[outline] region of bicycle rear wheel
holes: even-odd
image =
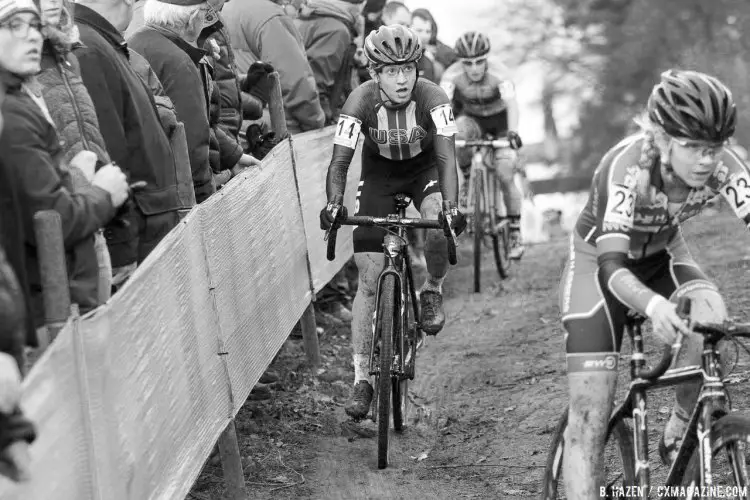
[[[510,245],[509,225],[507,219],[500,223],[496,223],[491,229],[491,234],[494,258],[499,275],[503,279],[508,279],[511,262],[508,256]],[[490,188],[492,193],[497,193],[497,187],[498,179],[493,174]],[[490,211],[494,210],[497,214],[496,206],[490,207]],[[495,198],[496,203],[499,201]]]
[[[712,459],[711,466],[712,484],[721,488],[723,493],[723,498],[747,500],[750,483],[748,475],[748,461],[750,457],[750,418],[734,414],[724,416],[715,422],[711,429],[710,438],[712,445]],[[697,447],[686,469],[683,484],[695,487],[701,486],[702,469]]]
[[[610,493],[620,487],[635,485],[634,451],[632,441],[632,432],[629,425],[623,420],[617,420],[607,440],[604,456],[604,476],[607,493],[601,498],[613,498],[617,495]],[[565,444],[565,432],[568,421],[568,413],[566,410],[560,419],[554,433],[542,481],[542,487],[541,500],[567,499],[563,478],[563,460]]]
[[[481,290],[481,257],[484,233],[484,217],[483,210],[485,203],[484,197],[483,182],[482,176],[477,174],[474,179],[474,201],[473,231],[474,241],[474,292],[478,294]]]
[[[389,438],[390,410],[392,378],[391,370],[393,363],[394,327],[394,318],[396,314],[395,300],[396,284],[394,275],[386,275],[382,282],[380,293],[380,305],[378,313],[380,320],[379,338],[380,342],[379,359],[379,368],[377,384],[378,388],[378,468],[383,469],[387,467],[389,459]]]

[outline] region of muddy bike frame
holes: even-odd
[[[635,486],[640,498],[649,499],[650,479],[647,420],[647,390],[678,385],[686,382],[701,381],[701,388],[698,400],[682,438],[682,442],[677,455],[670,468],[665,487],[682,485],[691,457],[698,445],[698,452],[700,472],[699,484],[693,486],[712,486],[711,460],[713,452],[710,431],[714,422],[720,418],[731,413],[731,402],[722,378],[723,374],[717,345],[721,339],[728,336],[750,338],[750,325],[744,324],[705,325],[697,323],[691,324],[691,331],[705,337],[701,364],[679,368],[672,367],[682,344],[682,334],[674,346],[666,346],[658,366],[650,370],[646,369],[641,327],[646,318],[630,315],[625,327],[631,339],[632,353],[630,361],[631,384],[625,399],[614,409],[608,429],[608,435],[617,421],[627,418],[633,418],[635,474]],[[736,478],[742,480],[747,476],[744,457],[735,448],[728,456]],[[688,298],[679,305],[686,317],[689,312],[690,306]]]
[[[397,213],[381,217],[355,216],[338,220],[337,224],[359,226],[380,227],[386,230],[383,242],[384,266],[377,280],[375,306],[373,317],[373,333],[370,347],[369,364],[369,375],[376,377],[372,405],[372,420],[376,422],[381,409],[379,399],[394,396],[393,416],[396,430],[402,430],[407,386],[406,380],[414,380],[416,353],[421,345],[419,333],[421,328],[420,317],[410,258],[407,250],[409,243],[406,237],[406,228],[442,229],[446,237],[449,262],[454,266],[456,262],[456,238],[450,219],[446,221],[406,218],[405,212],[411,200],[407,195],[399,193],[394,198]],[[392,310],[382,312],[397,320],[392,325],[391,339],[382,339],[380,325],[381,300],[385,280],[393,276],[395,284]],[[386,468],[388,461],[388,418],[390,409],[386,406],[383,410],[379,431],[378,468]],[[332,227],[326,234],[328,260],[335,260],[336,228]],[[384,362],[376,363],[376,352],[392,358]],[[380,390],[382,377],[388,377],[391,382],[386,389]],[[391,342],[392,347],[376,349],[379,342]],[[384,366],[388,366],[389,374],[383,374]],[[405,306],[410,300],[411,311]],[[400,408],[395,408],[397,398]],[[414,320],[410,322],[410,312]]]
[[[671,466],[664,486],[668,488],[678,486],[707,487],[713,485],[711,465],[714,441],[711,430],[715,422],[732,412],[730,400],[724,384],[718,344],[722,338],[750,337],[750,324],[726,322],[722,324],[690,324],[691,331],[705,337],[701,364],[679,368],[673,366],[681,348],[684,336],[680,333],[674,345],[665,347],[660,362],[652,369],[647,371],[643,345],[642,328],[645,317],[629,312],[624,326],[631,340],[632,352],[630,360],[630,388],[622,403],[617,405],[610,418],[607,431],[607,441],[615,434],[626,443],[620,443],[620,451],[629,450],[622,457],[625,469],[622,475],[625,486],[634,486],[631,497],[647,500],[651,492],[647,416],[647,392],[652,389],[673,386],[692,381],[701,381],[701,387],[698,400],[682,437],[681,445]],[[543,498],[551,498],[549,487],[554,484],[554,491],[559,487],[559,474],[562,469],[563,448],[558,444],[552,449],[545,479]],[[744,456],[734,443],[728,443],[729,459],[737,486],[746,488],[747,471]],[[614,431],[627,419],[633,419],[632,441],[628,434]],[[689,317],[690,299],[682,297],[678,309],[682,317]],[[558,426],[558,434],[567,424],[567,411]],[[697,463],[690,460],[698,447]],[[614,492],[606,491],[605,498],[612,498]]]

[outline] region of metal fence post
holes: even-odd
[[[64,325],[69,315],[71,303],[61,220],[60,214],[53,210],[38,211],[34,216],[34,227],[36,239],[36,247],[39,263],[45,314],[45,323],[47,327],[48,339],[39,339],[40,348],[45,349],[55,338]]]

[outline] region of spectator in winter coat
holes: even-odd
[[[411,29],[419,36],[422,43],[425,48],[425,54],[434,64],[434,71],[435,83],[439,84],[444,71],[454,63],[457,59],[455,51],[450,47],[441,42],[437,38],[437,24],[429,10],[420,8],[413,11],[412,16]]]
[[[44,42],[41,67],[42,71],[37,78],[41,86],[42,93],[60,137],[65,161],[69,162],[79,153],[84,150],[93,152],[101,164],[109,164],[110,160],[104,140],[99,130],[99,124],[92,100],[80,77],[80,69],[77,59],[71,52],[74,46],[80,46],[79,35],[70,10],[72,5],[56,0],[41,0],[41,5]],[[106,241],[102,231],[95,233],[95,244],[99,273],[98,294],[99,304],[105,303],[110,298],[112,281],[112,270],[110,256]],[[90,185],[90,179],[78,168],[70,168],[74,189]]]
[[[327,125],[333,124],[338,118],[339,111],[351,89],[351,76],[356,48],[353,41],[357,34],[364,0],[309,0],[300,10],[296,21],[316,83],[321,105],[325,115]]]
[[[131,0],[80,0],[75,7],[74,18],[79,30],[82,46],[74,48],[74,54],[78,57],[82,78],[94,104],[102,135],[111,159],[121,165],[132,183],[145,183],[145,187],[133,194],[133,198],[119,214],[117,224],[109,226],[105,231],[113,266],[113,285],[117,287],[123,283],[179,220],[178,209],[189,208],[192,200],[179,190],[178,171],[170,143],[162,127],[152,94],[130,65],[128,49],[119,31],[129,24],[132,10]],[[205,184],[199,183],[196,187],[196,198],[199,192],[207,197]]]
[[[191,164],[194,174],[207,168],[209,172],[218,173],[223,170],[233,169],[238,170],[256,163],[252,157],[243,154],[241,149],[218,125],[220,102],[218,90],[214,88],[208,52],[198,47],[197,40],[205,26],[207,16],[212,10],[207,2],[198,0],[147,0],[144,10],[145,27],[136,31],[129,40],[130,46],[147,60],[164,87],[166,93],[174,104],[178,118],[184,121]],[[212,148],[214,152],[212,164]]]
[[[110,164],[104,166],[94,173],[93,152],[82,151],[70,160],[71,166],[84,170],[92,179],[91,185],[74,190],[69,170],[65,164],[58,134],[45,101],[33,88],[33,76],[39,72],[42,53],[42,38],[37,8],[31,0],[0,0],[0,75],[5,83],[7,94],[2,106],[2,112],[6,125],[0,138],[0,170],[4,179],[8,181],[17,192],[25,242],[25,257],[29,283],[32,315],[37,327],[42,325],[44,316],[40,274],[34,230],[34,215],[40,210],[54,210],[60,213],[71,298],[85,313],[98,305],[97,283],[98,271],[94,245],[94,234],[114,217],[116,208],[122,205],[128,197],[127,180],[119,168]]]
[[[314,76],[306,57],[304,45],[292,18],[286,14],[283,8],[270,0],[233,0],[224,6],[223,15],[230,38],[231,44],[235,51],[238,75],[245,75],[253,62],[260,61],[271,64],[278,71],[286,115],[288,131],[293,134],[324,127],[325,115],[321,107]]]

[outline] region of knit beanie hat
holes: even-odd
[[[39,10],[33,0],[0,0],[0,22],[5,21],[17,13],[28,12],[35,14],[38,16],[40,15]]]
[[[384,7],[386,3],[386,0],[366,0],[366,4],[364,8],[364,13],[371,13],[380,12]]]

